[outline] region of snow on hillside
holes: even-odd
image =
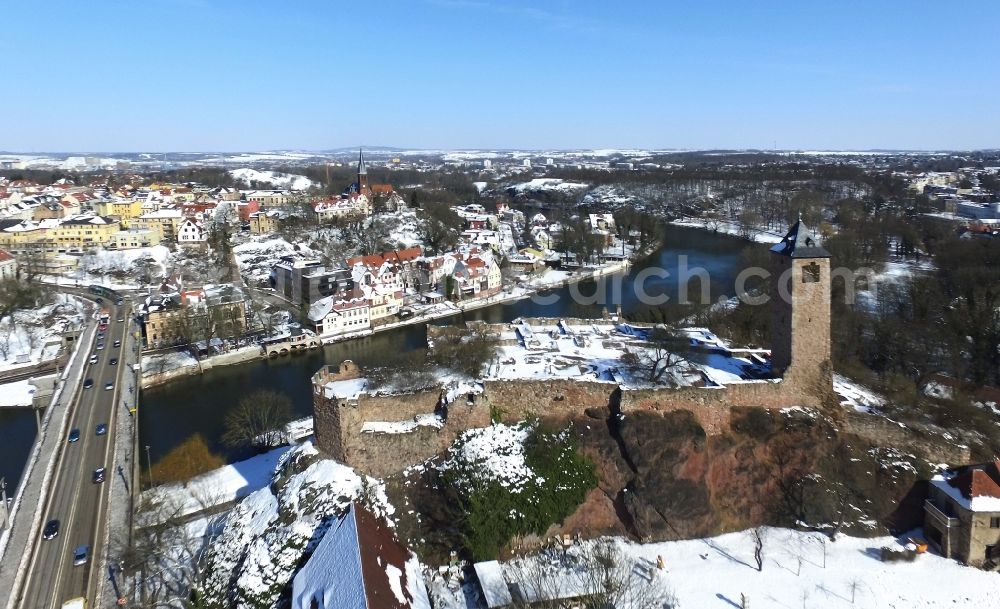
[[[250,281],[259,283],[266,282],[270,274],[273,265],[280,261],[281,257],[291,255],[313,256],[314,252],[306,246],[298,244],[292,244],[282,238],[274,237],[261,237],[255,236],[251,240],[233,247],[233,252],[242,275]]]
[[[204,591],[209,605],[221,605],[224,598],[241,607],[264,609],[276,606],[280,592],[288,585],[297,569],[318,543],[329,524],[343,514],[351,501],[360,500],[378,516],[389,517],[393,512],[380,481],[360,476],[351,468],[320,456],[310,442],[283,453],[276,466],[269,485],[254,492],[241,501],[227,516],[221,533],[210,548],[208,578]]]
[[[241,168],[239,169],[230,170],[230,173],[235,180],[245,183],[248,187],[253,183],[268,184],[276,188],[286,188],[299,191],[306,190],[316,185],[308,177],[296,174],[290,174],[273,171],[262,171],[249,168]]]
[[[871,413],[879,411],[885,404],[885,399],[866,388],[839,374],[833,374],[833,389],[842,398],[841,405],[865,413]]]
[[[531,430],[531,426],[525,422],[514,426],[497,424],[484,428],[471,429],[463,433],[449,450],[448,458],[438,467],[443,471],[460,467],[463,476],[500,481],[513,492],[519,492],[524,482],[529,480],[535,475],[525,463],[524,444]],[[474,480],[465,480],[471,485]]]
[[[571,182],[556,178],[536,178],[529,181],[513,185],[511,189],[518,194],[523,194],[535,192],[554,191],[568,194],[587,189],[591,186],[585,183]]]
[[[74,296],[62,294],[56,294],[52,303],[36,309],[19,311],[0,320],[0,370],[4,370],[51,360],[56,358],[62,345],[61,334],[66,331],[82,327],[84,323],[85,306],[82,300]]]

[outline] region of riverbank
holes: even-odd
[[[199,360],[188,352],[175,352],[144,356],[141,365],[140,389],[146,389],[163,385],[180,378],[201,374],[216,367],[233,365],[261,359],[263,353],[258,345],[252,345],[231,350],[225,353],[207,357]]]
[[[750,231],[750,239],[743,235],[744,231],[737,223],[723,220],[686,217],[669,221],[671,225],[702,230],[718,235],[726,235],[746,241],[767,244],[773,244],[781,242],[784,237],[784,232],[780,233],[774,231],[756,227]]]
[[[514,287],[489,297],[457,302],[446,302],[425,306],[414,315],[405,319],[354,332],[329,336],[321,335],[317,337],[325,345],[355,340],[406,327],[418,325],[497,305],[509,304],[527,299],[541,292],[626,272],[630,266],[630,261],[617,261],[593,268],[574,271],[550,270],[540,277],[522,287]],[[264,358],[266,357],[258,345],[233,350],[224,354],[198,359],[186,352],[174,352],[143,357],[141,387],[145,389],[161,386],[185,377],[202,374],[213,367],[237,364]]]
[[[631,264],[627,261],[620,261],[590,269],[572,272],[551,270],[539,279],[546,280],[529,283],[529,287],[515,287],[509,290],[505,290],[493,296],[466,301],[440,303],[429,306],[413,316],[406,319],[353,333],[330,336],[319,336],[324,344],[331,344],[369,336],[382,332],[425,323],[496,305],[509,304],[530,298],[535,295],[548,290],[555,289],[586,281],[626,272]]]

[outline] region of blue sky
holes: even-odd
[[[3,8],[4,31],[0,39],[4,92],[0,97],[0,151],[139,151],[319,149],[363,144],[429,148],[640,148],[960,149],[1000,147],[999,2],[761,1],[640,2],[445,0],[265,1],[247,0],[117,0],[11,2]]]

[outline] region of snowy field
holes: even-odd
[[[304,191],[317,185],[305,175],[291,174],[274,171],[261,171],[249,168],[241,168],[230,170],[230,174],[237,182],[243,182],[248,188],[253,182],[269,185],[275,188],[285,188],[297,191]]]
[[[826,609],[847,608],[864,609],[999,608],[1000,598],[997,594],[998,576],[930,554],[919,555],[914,562],[882,562],[879,558],[880,547],[903,548],[898,540],[891,537],[865,539],[841,536],[833,543],[823,535],[768,527],[764,531],[763,568],[758,572],[754,559],[754,545],[748,532],[731,533],[713,538],[645,544],[637,544],[618,539],[614,540],[623,555],[634,561],[637,585],[646,585],[649,578],[655,578],[675,594],[679,609],[740,609],[742,597],[753,609]],[[525,563],[505,564],[503,568],[508,581],[533,568],[530,560]],[[446,606],[457,609],[476,607],[461,591],[456,591]],[[561,568],[564,582],[574,581],[572,568],[552,564],[547,560],[543,568],[558,575]],[[665,569],[655,569],[658,557],[662,557]]]
[[[552,191],[563,193],[574,193],[591,188],[588,183],[570,182],[556,178],[536,178],[526,182],[520,183],[510,187],[516,194],[528,194],[538,192]]]

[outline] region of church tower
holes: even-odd
[[[358,192],[364,193],[368,190],[367,171],[363,153],[363,149],[359,149],[359,158],[357,172],[357,184]]]
[[[803,223],[800,217],[780,243],[771,248],[772,267],[771,290],[772,328],[772,368],[775,374],[789,381],[806,385],[820,384],[828,390],[831,381],[830,296],[830,255],[822,246],[818,234]]]

